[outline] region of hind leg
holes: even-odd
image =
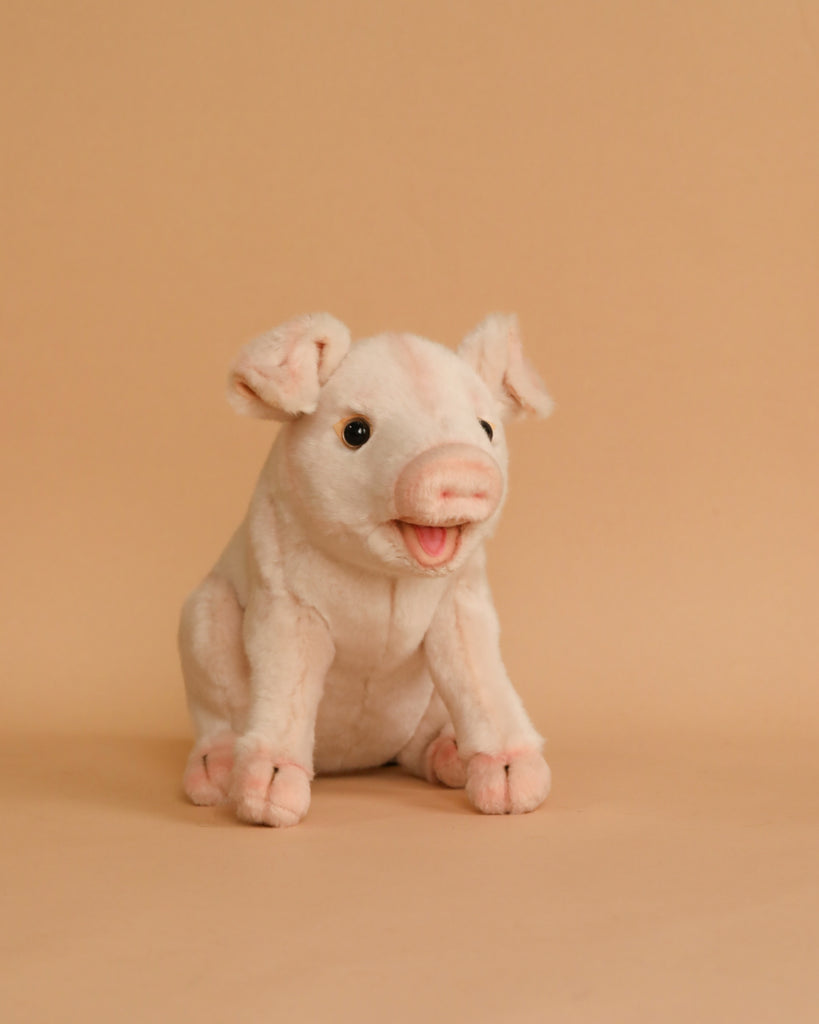
[[[225,579],[211,575],[190,596],[183,607],[179,633],[179,645],[188,705],[196,733],[196,741],[187,762],[183,779],[184,792],[194,804],[215,805],[226,801],[231,779],[236,733],[242,729],[247,706],[248,670],[242,639],[242,611],[232,587]]]
[[[206,736],[196,742],[188,758],[183,777],[183,789],[192,803],[202,806],[211,806],[227,802],[233,763],[235,734],[229,730]]]
[[[398,762],[410,773],[433,783],[441,783],[452,788],[463,788],[466,783],[466,767],[460,757],[455,739],[454,729],[446,709],[437,692],[433,690],[430,702],[413,737],[397,756]]]

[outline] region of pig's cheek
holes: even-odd
[[[384,526],[379,526],[369,534],[366,540],[366,546],[369,552],[380,562],[386,564],[391,564],[401,559],[396,538],[396,531]]]
[[[288,452],[289,474],[288,484],[292,494],[301,504],[315,525],[330,525],[350,521],[351,500],[357,488],[350,479],[349,467],[334,449],[325,451],[315,445],[305,445]]]

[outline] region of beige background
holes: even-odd
[[[816,787],[819,465],[819,5],[815,2],[393,2],[79,3],[5,0],[0,11],[3,122],[2,297],[2,714],[14,917],[12,1020],[141,1019],[255,1019],[403,1019],[414,1013],[478,1020],[815,1020],[819,833]],[[520,821],[479,820],[453,795],[389,773],[319,783],[309,822],[285,836],[232,825],[228,815],[185,807],[177,792],[188,728],[174,646],[176,610],[241,516],[272,429],[233,417],[222,397],[225,368],[243,340],[295,313],[329,309],[360,335],[402,327],[452,344],[489,310],[517,310],[530,353],[558,402],[554,419],[513,428],[513,491],[490,561],[508,665],[533,717],[549,738],[556,785],[551,807]]]

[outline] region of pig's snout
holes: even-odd
[[[430,449],[414,459],[402,470],[396,483],[395,502],[398,519],[405,522],[425,525],[446,526],[485,521],[497,508],[503,495],[503,479],[500,468],[492,457],[476,447],[463,444],[449,444]]]

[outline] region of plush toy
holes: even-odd
[[[385,334],[350,345],[349,330],[327,313],[299,317],[248,343],[230,373],[229,399],[239,413],[283,421],[242,523],[208,576],[186,601],[181,617],[180,651],[196,741],[184,772],[184,790],[196,805],[232,802],[240,820],[274,826],[294,825],[307,814],[313,773],[337,773],[398,762],[411,774],[452,787],[465,787],[468,798],[483,813],[531,812],[548,796],[551,774],[541,754],[542,743],[508,678],[500,655],[497,619],[486,577],[484,543],[497,523],[506,490],[507,456],[503,422],[528,411],[546,416],[552,404],[538,377],[523,356],[515,317],[492,315],[464,339],[457,352],[410,334]]]

